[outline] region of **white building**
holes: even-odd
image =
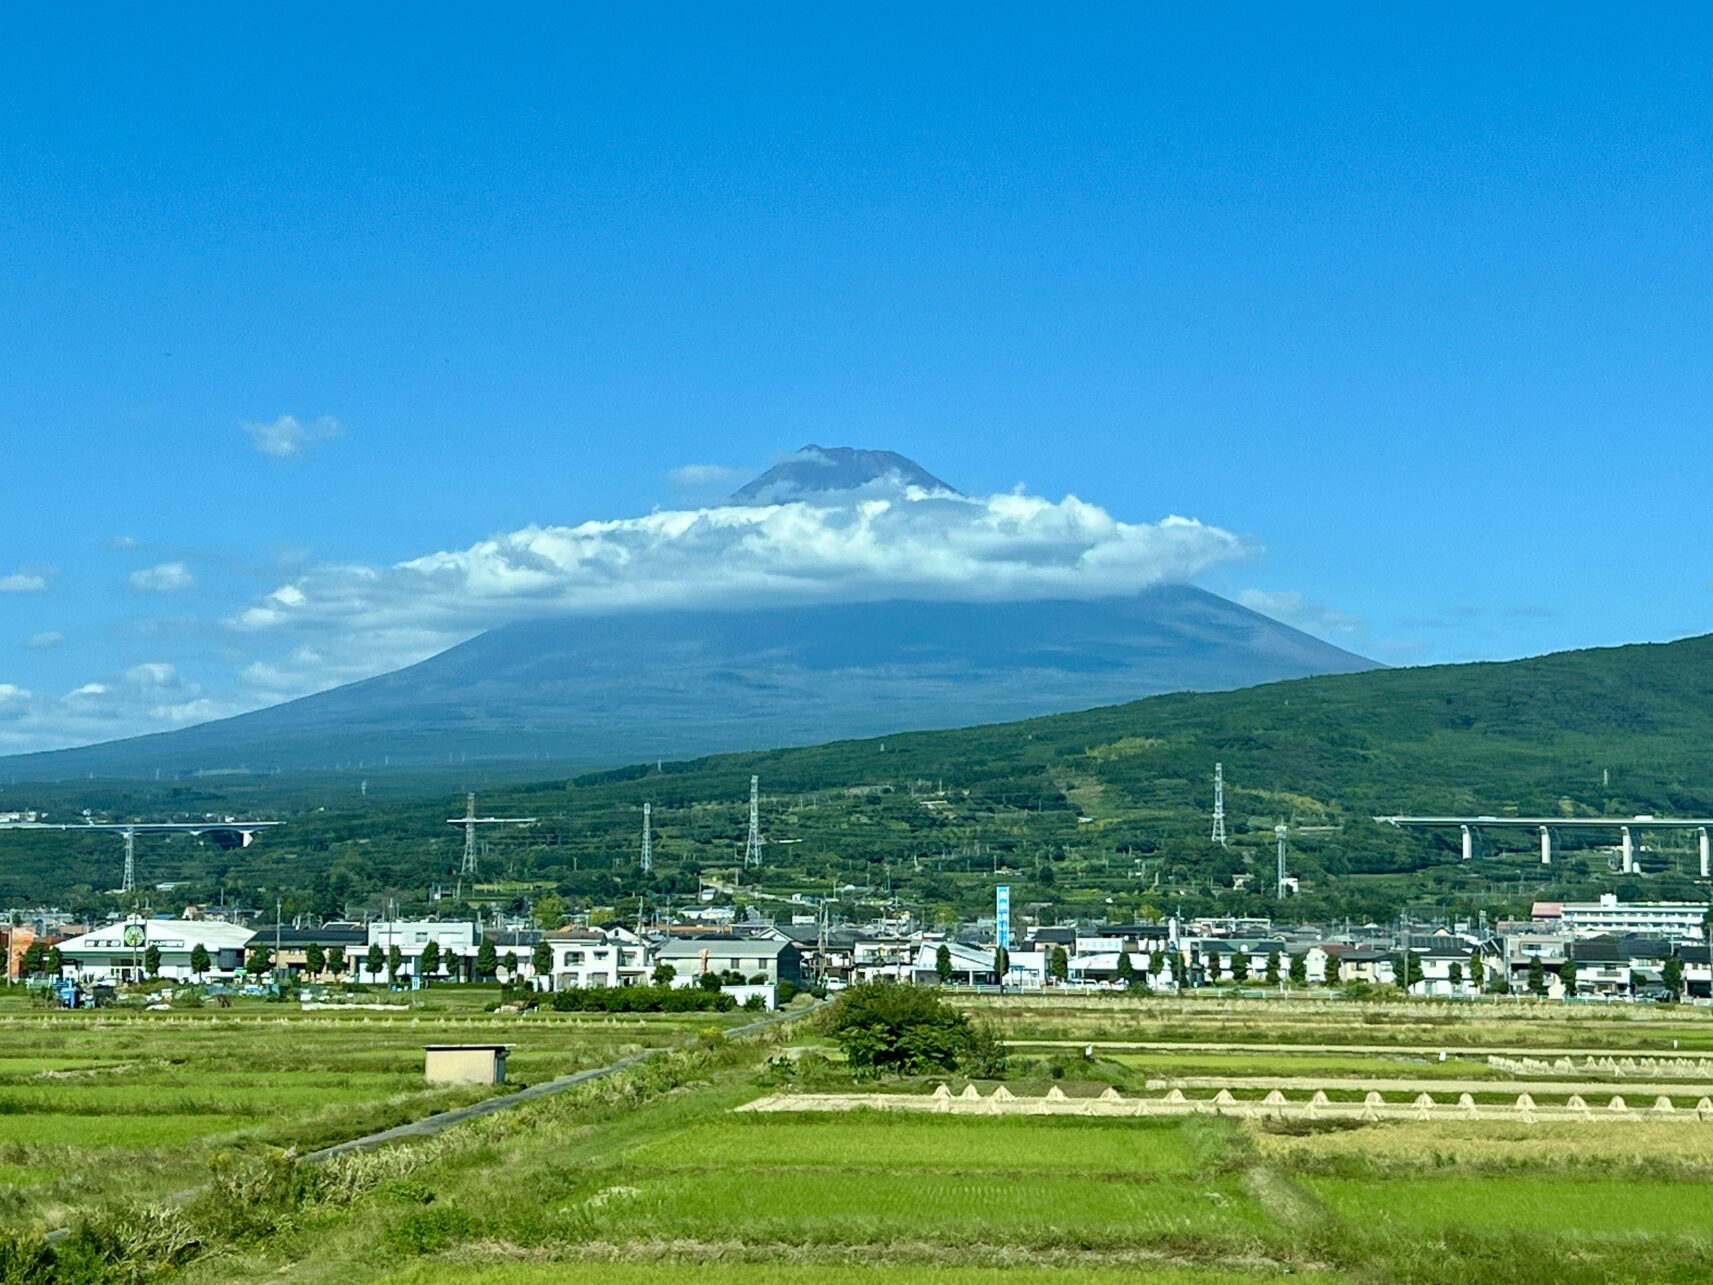
[[[254,934],[250,929],[209,920],[132,919],[115,922],[59,944],[66,972],[82,980],[126,982],[140,980],[146,976],[145,956],[151,946],[160,951],[159,977],[187,981],[229,977],[244,964],[244,950]],[[198,977],[192,967],[191,958],[198,944],[207,950],[210,968]]]
[[[1710,908],[1706,903],[1661,902],[1621,903],[1614,894],[1603,894],[1596,903],[1562,903],[1558,916],[1567,931],[1578,938],[1605,935],[1658,937],[1673,941],[1701,941],[1705,936],[1704,924]],[[1551,918],[1551,903],[1544,903],[1536,908],[1544,918]]]
[[[582,988],[644,985],[649,983],[653,967],[653,949],[628,929],[616,927],[611,929],[566,928],[547,933],[544,937],[554,955],[549,984],[554,990]]]
[[[380,921],[367,924],[368,946],[379,948],[387,956],[395,945],[403,958],[399,976],[415,976],[425,946],[431,941],[435,942],[443,959],[450,951],[462,958],[474,954],[478,944],[478,926],[468,921]],[[373,972],[367,968],[366,950],[355,960],[361,980],[376,983],[387,980],[388,974],[385,967]]]

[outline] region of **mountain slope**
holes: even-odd
[[[1271,914],[1275,823],[1290,822],[1288,866],[1304,887],[1292,910],[1309,917],[1386,921],[1407,905],[1417,916],[1525,913],[1531,899],[1585,899],[1609,890],[1634,899],[1705,900],[1692,834],[1643,831],[1642,874],[1614,874],[1600,838],[1566,839],[1551,867],[1541,867],[1532,834],[1497,835],[1476,861],[1461,862],[1456,832],[1419,834],[1373,824],[1374,814],[1713,815],[1713,636],[1517,660],[1324,676],[1223,692],[1167,694],[1112,707],[1006,723],[619,768],[513,787],[483,786],[483,811],[541,817],[539,826],[493,835],[495,868],[554,883],[564,896],[607,907],[635,894],[642,803],[653,804],[655,894],[693,895],[702,871],[731,865],[745,833],[749,775],[760,774],[766,863],[743,882],[770,896],[853,885],[847,916],[879,902],[978,913],[991,907],[994,881],[1012,883],[1016,906],[1041,905],[1041,915],[1162,913]],[[445,820],[462,802],[422,787],[420,797],[359,797],[352,776],[9,786],[12,805],[156,818],[245,809],[288,821],[249,849],[227,854],[193,841],[153,840],[141,857],[148,880],[187,879],[186,898],[214,895],[214,883],[286,893],[286,907],[345,915],[385,896],[417,896],[458,867],[461,840]],[[23,905],[116,878],[117,846],[110,835],[5,835],[0,899]],[[1208,843],[1212,764],[1224,763],[1230,846]]]
[[[0,772],[19,779],[60,779],[84,775],[142,777],[244,767],[254,771],[323,769],[362,761],[373,767],[486,760],[549,760],[593,766],[995,721],[1124,701],[1161,691],[1226,689],[1286,678],[1373,668],[1373,663],[1197,588],[1175,586],[1094,602],[958,603],[894,602],[725,613],[666,613],[525,622],[498,628],[410,668],[235,718],[132,740],[0,760]]]

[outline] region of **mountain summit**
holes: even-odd
[[[846,492],[876,489],[899,491],[911,487],[957,495],[957,490],[929,473],[915,461],[894,452],[808,444],[732,494],[732,501],[745,504],[766,504],[818,499],[830,492]]]

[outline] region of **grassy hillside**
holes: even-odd
[[[1300,914],[1386,918],[1400,911],[1500,912],[1541,895],[1698,895],[1689,840],[1650,834],[1643,876],[1613,877],[1604,851],[1568,851],[1544,879],[1524,835],[1514,856],[1461,864],[1450,840],[1377,828],[1368,818],[1388,812],[1546,813],[1564,815],[1713,813],[1713,636],[1672,643],[1566,653],[1523,661],[1386,671],[1292,681],[1226,693],[1169,695],[1109,708],[1013,723],[672,763],[484,791],[482,809],[541,816],[536,829],[490,834],[484,874],[514,881],[483,894],[508,901],[555,891],[568,901],[634,907],[642,802],[654,804],[656,871],[647,888],[656,897],[694,892],[697,870],[732,865],[743,837],[749,774],[762,776],[768,864],[741,898],[840,892],[849,913],[890,900],[940,913],[987,906],[997,876],[1040,912],[1268,911],[1275,823],[1292,823],[1290,866],[1305,882]],[[139,846],[144,880],[189,878],[196,886],[155,898],[163,906],[210,895],[218,879],[233,897],[329,912],[395,895],[407,902],[452,879],[462,841],[444,819],[462,810],[455,798],[357,798],[355,778],[273,779],[218,789],[140,786],[8,787],[0,804],[116,805],[129,811],[278,806],[291,824],[246,852],[227,854],[187,841]],[[48,897],[72,884],[110,886],[118,850],[112,841],[6,836],[0,900]],[[1224,762],[1232,845],[1222,850],[1207,841],[1213,762]],[[1247,892],[1230,887],[1241,872],[1257,876]]]

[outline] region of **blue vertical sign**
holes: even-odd
[[[996,931],[998,946],[1008,950],[1011,943],[1010,902],[1010,885],[998,885],[996,889]]]

